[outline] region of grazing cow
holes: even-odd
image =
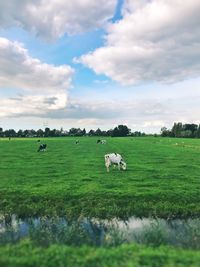
[[[42,151],[42,152],[46,151],[47,145],[48,144],[40,144],[38,150],[38,152]]]
[[[76,139],[75,144],[79,144],[79,140],[77,140]]]
[[[109,153],[111,154],[107,154],[104,156],[105,160],[105,165],[107,169],[107,172],[109,172],[109,168],[111,165],[115,165],[113,166],[117,165],[119,170],[126,170],[126,164],[123,159],[121,155],[116,153]]]
[[[97,142],[97,144],[106,144],[106,140],[102,140],[98,139]]]

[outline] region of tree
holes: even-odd
[[[5,136],[8,137],[16,137],[17,135],[14,129],[8,129],[10,130],[6,130],[4,133]]]
[[[200,138],[200,123],[196,132],[196,137],[199,138]]]
[[[188,138],[192,136],[192,131],[190,130],[185,130],[181,132],[181,136],[179,137],[188,137]]]
[[[107,129],[106,135],[109,136],[113,136],[113,129],[109,129],[108,131]]]
[[[88,133],[89,136],[94,136],[95,135],[95,131],[91,129]]]
[[[69,131],[69,135],[74,136],[82,136],[83,135],[83,131],[79,128],[71,128]]]
[[[85,136],[86,134],[86,132],[85,127],[82,131],[82,135]]]
[[[166,128],[167,127],[162,127],[161,130],[161,136],[164,137],[171,136],[171,131]]]
[[[21,130],[18,130],[17,135],[17,137],[24,137],[24,133],[23,130],[19,129]]]
[[[50,135],[50,131],[51,132],[50,128],[46,127],[44,132],[44,136],[47,137],[51,136]]]
[[[44,131],[41,129],[37,130],[36,133],[37,137],[43,137],[44,135]]]
[[[0,127],[0,137],[3,137],[3,129],[4,128]]]
[[[107,136],[107,134],[108,136],[107,131],[103,131],[101,132],[102,136]]]
[[[172,137],[181,137],[181,134],[183,130],[183,126],[181,122],[177,122],[179,123],[174,123],[174,124],[171,131],[172,135]]]
[[[187,131],[187,136],[189,134],[189,130],[191,132],[190,137],[195,137],[196,131],[197,133],[198,125],[196,124],[185,124],[183,127],[184,131]]]
[[[95,132],[96,137],[97,136],[101,136],[102,135],[102,131],[98,128]]]
[[[112,133],[112,136],[115,137],[123,137],[129,135],[131,131],[126,125],[117,125],[119,126],[115,127]]]
[[[59,131],[55,129],[54,129],[50,131],[50,136],[54,137],[59,136],[60,131]]]

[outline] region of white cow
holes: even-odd
[[[123,169],[121,170],[126,170],[126,164],[123,159],[121,155],[116,153],[109,153],[111,154],[107,154],[104,156],[105,160],[105,165],[107,169],[107,172],[109,172],[109,167],[112,165],[118,165],[118,169],[120,170]]]

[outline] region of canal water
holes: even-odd
[[[62,244],[78,246],[82,245],[103,246],[115,246],[126,243],[136,243],[156,246],[163,245],[167,245],[184,248],[200,249],[200,218],[190,219],[169,219],[141,218],[131,217],[126,220],[122,220],[115,218],[109,220],[105,220],[94,218],[85,218],[81,217],[77,219],[69,219],[66,217],[50,217],[46,216],[35,218],[29,218],[21,219],[14,215],[10,216],[6,215],[0,215],[0,244],[16,243],[24,239],[29,239],[37,245],[46,246],[53,244]]]

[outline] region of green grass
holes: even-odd
[[[157,267],[179,267],[183,266],[188,267],[200,267],[200,253],[197,251],[188,251],[181,249],[174,249],[162,246],[158,248],[135,245],[126,245],[110,248],[97,248],[84,246],[80,247],[74,247],[53,245],[47,248],[39,247],[35,247],[30,241],[26,240],[16,245],[10,245],[0,248],[0,266],[3,267],[58,267],[132,267],[146,266]]]
[[[48,151],[39,153],[37,151],[38,144],[36,139],[26,139],[0,140],[1,159],[0,164],[0,211],[8,213],[14,213],[21,216],[47,214],[73,214],[89,216],[108,217],[116,216],[125,217],[135,214],[139,216],[146,216],[150,214],[162,217],[173,216],[195,216],[200,214],[200,140],[196,139],[178,139],[146,137],[142,138],[108,138],[106,146],[96,144],[97,138],[85,137],[80,139],[80,144],[75,146],[75,138],[51,138],[43,140],[48,146]],[[123,155],[128,167],[127,171],[120,171],[112,168],[108,174],[104,165],[104,153],[117,152]]]

